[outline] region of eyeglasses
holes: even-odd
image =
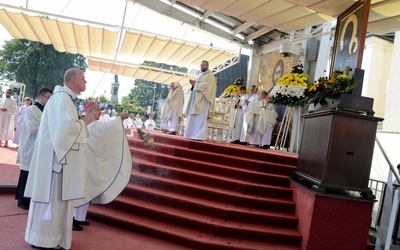
[[[48,99],[52,96],[48,96],[42,95],[42,97],[44,97]]]

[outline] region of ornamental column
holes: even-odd
[[[398,56],[400,53],[400,31],[395,32],[395,38],[393,47],[392,62],[391,61],[389,80],[387,86],[387,94],[385,112],[383,125],[383,129],[387,131],[400,131],[400,110],[398,106],[399,102],[400,94],[400,74],[398,69],[398,65],[400,65],[400,57]]]
[[[258,81],[259,66],[260,62],[261,56],[257,54],[253,54],[255,53],[255,50],[253,50],[251,55],[250,56],[248,64],[248,71],[246,84],[246,88],[249,89],[250,89],[252,85],[256,85],[256,84]]]
[[[118,75],[115,75],[114,78],[115,79],[114,83],[110,84],[112,85],[111,92],[111,96],[110,101],[114,104],[118,104],[118,95],[119,85],[120,85],[118,81]]]

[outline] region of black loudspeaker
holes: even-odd
[[[351,94],[361,96],[362,92],[363,85],[364,71],[363,69],[355,68],[354,70],[353,77],[353,81],[358,83],[356,87],[352,89]]]

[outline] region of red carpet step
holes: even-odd
[[[115,226],[172,242],[193,249],[300,249],[301,236],[297,230],[298,220],[294,215],[295,205],[293,201],[288,176],[296,169],[297,155],[242,146],[186,140],[181,137],[154,132],[157,147],[152,150],[145,148],[137,136],[129,136],[134,168],[130,182],[127,187],[117,199],[108,205],[91,205],[89,209],[89,217]]]

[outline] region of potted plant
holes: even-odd
[[[320,109],[335,107],[340,104],[340,96],[349,92],[355,87],[357,86],[357,82],[354,82],[349,76],[350,68],[348,68],[346,74],[341,71],[334,71],[330,78],[326,77],[321,77],[313,84],[309,86],[307,93],[306,102],[310,104],[309,111],[312,111]]]

